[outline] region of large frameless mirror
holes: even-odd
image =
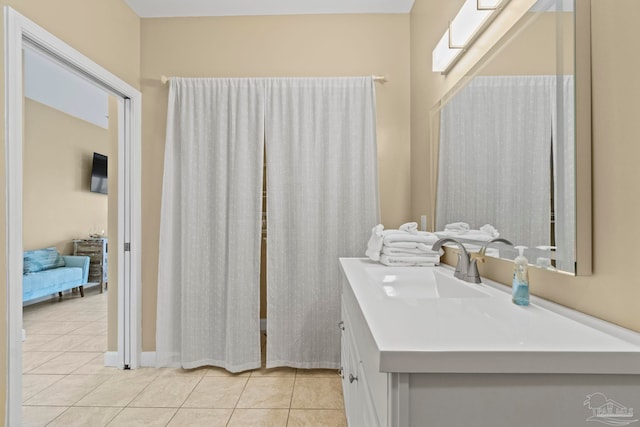
[[[485,230],[490,237],[501,237],[528,248],[526,253],[530,263],[549,269],[575,274],[577,262],[576,113],[576,79],[583,77],[576,64],[576,13],[574,0],[539,0],[458,86],[434,107],[431,116],[434,142],[438,149],[438,162],[435,231],[456,230],[451,224],[468,224],[470,230]],[[518,252],[506,245],[493,245],[489,255],[513,259]],[[479,239],[463,231],[457,237],[481,245],[491,238]]]

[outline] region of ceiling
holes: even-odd
[[[216,16],[283,15],[306,14],[334,14],[409,13],[415,0],[125,0],[135,13],[142,18],[161,17]]]

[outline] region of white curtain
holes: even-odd
[[[259,296],[260,223],[264,136],[264,86],[254,79],[175,79],[171,80],[168,110],[160,236],[156,349],[158,366],[179,366],[190,368],[206,365],[220,366],[232,372],[260,367]]]
[[[441,115],[436,223],[439,231],[449,222],[466,221],[475,229],[487,223],[494,225],[505,239],[530,247],[550,244],[550,197],[552,118],[551,106],[554,96],[554,76],[509,76],[489,77],[479,76],[463,89],[443,108]]]
[[[576,249],[575,192],[575,100],[574,79],[572,75],[558,75],[556,79],[556,95],[558,102],[554,102],[558,109],[554,111],[553,118],[554,192],[555,227],[556,266],[560,271],[575,272]]]
[[[340,318],[340,298],[342,279],[338,257],[362,256],[372,227],[379,222],[377,183],[377,168],[374,83],[372,78],[344,78],[300,79],[269,79],[267,86],[266,129],[267,193],[267,367],[288,366],[303,368],[338,368],[340,356],[340,337],[337,325]]]

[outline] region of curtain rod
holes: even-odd
[[[387,82],[386,76],[374,75],[372,77],[374,81],[378,82],[383,83],[383,84]],[[166,75],[161,75],[160,80],[163,83],[161,84],[165,84],[169,81],[170,77],[164,76]]]

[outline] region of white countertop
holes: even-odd
[[[512,304],[509,288],[483,278],[483,284],[460,283],[480,290],[488,296],[480,298],[390,298],[373,280],[367,270],[390,268],[363,258],[341,258],[340,262],[379,352],[379,368],[381,372],[540,373],[640,374],[640,334],[532,296],[530,306],[523,307]],[[440,272],[453,277],[453,270],[446,266],[435,267]],[[428,269],[434,267],[406,267],[421,275],[417,269]]]

